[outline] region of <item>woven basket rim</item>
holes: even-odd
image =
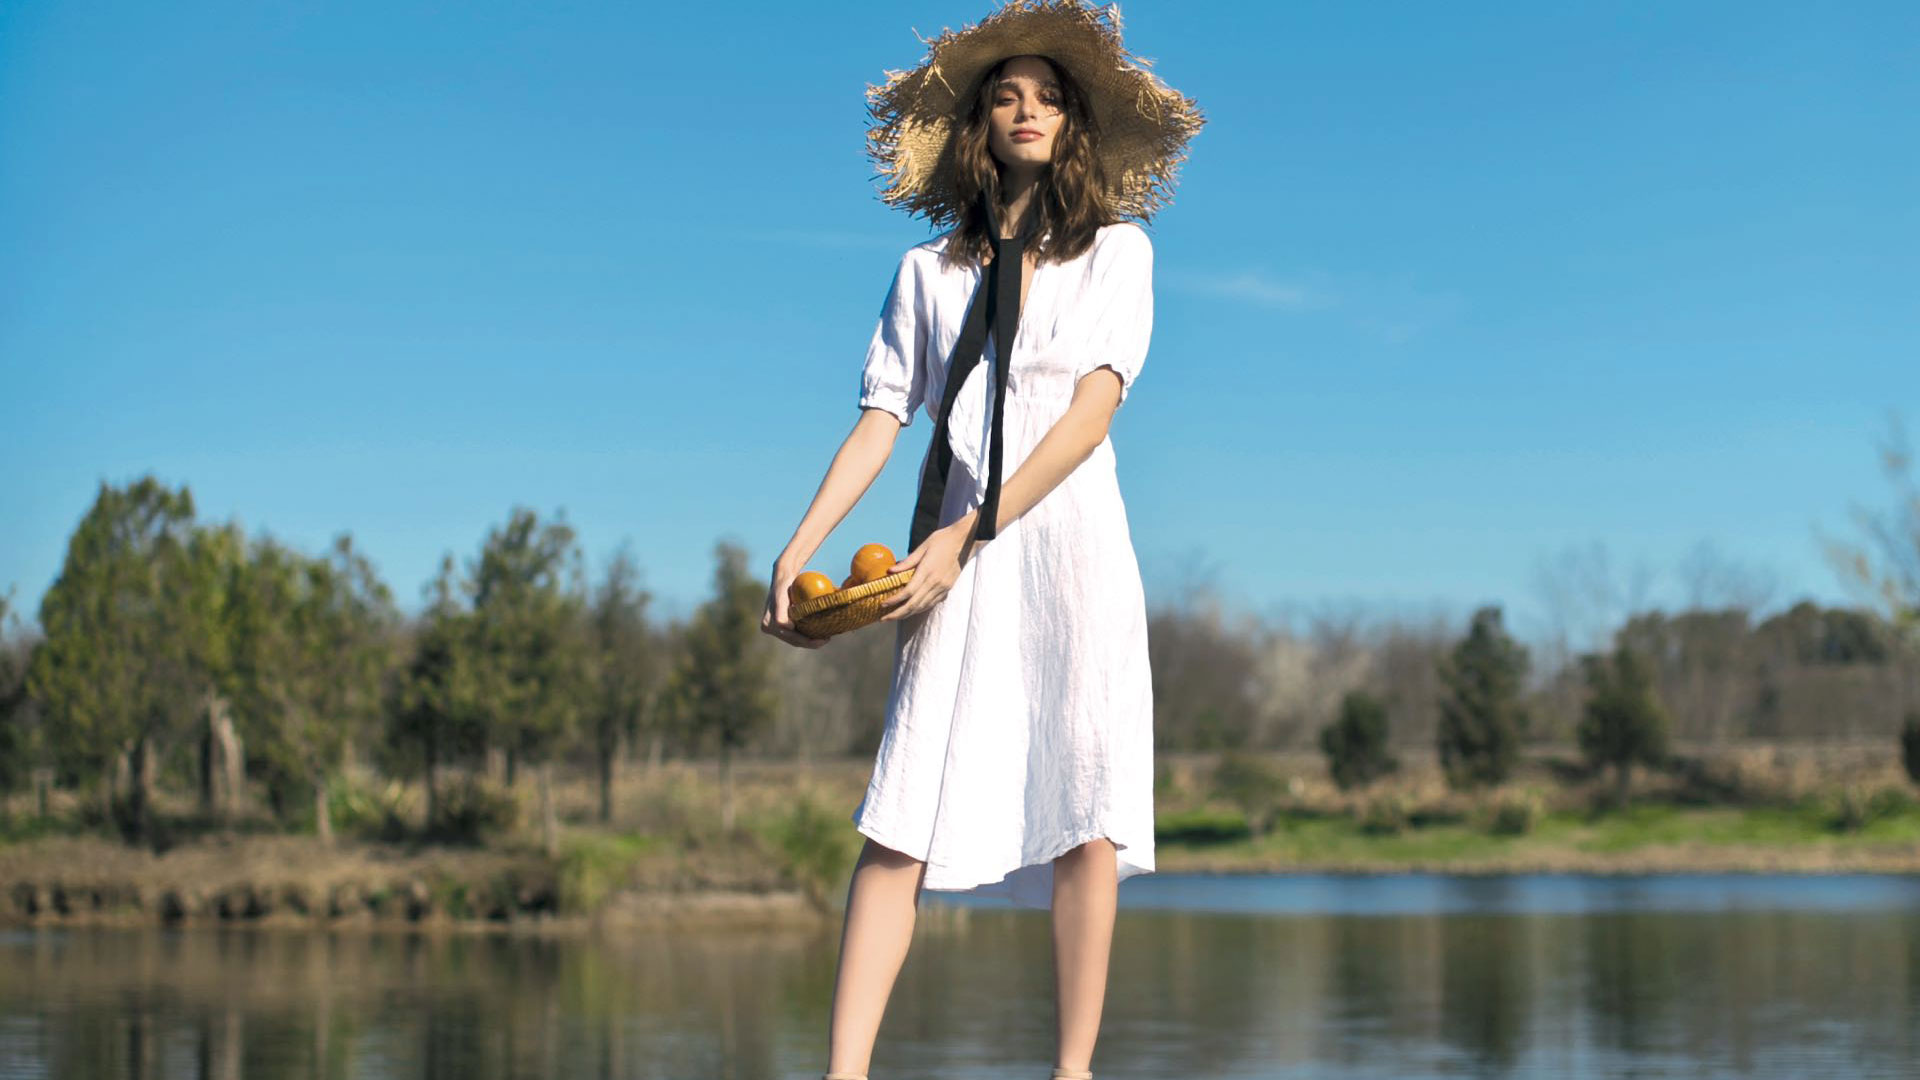
[[[909,581],[915,572],[910,568],[857,586],[836,590],[791,604],[788,613],[790,621],[794,621],[851,604],[864,598],[889,591]]]

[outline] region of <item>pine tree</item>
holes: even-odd
[[[1437,742],[1440,760],[1449,784],[1456,788],[1495,785],[1507,779],[1518,759],[1520,743],[1529,721],[1520,696],[1529,661],[1527,651],[1504,631],[1498,606],[1486,606],[1475,612],[1468,634],[1439,665],[1439,674],[1448,691],[1439,700],[1440,717]]]
[[[658,659],[646,614],[653,595],[638,587],[639,573],[630,552],[623,548],[609,563],[590,612],[593,670],[593,687],[587,714],[599,775],[600,799],[599,816],[602,823],[612,820],[615,773],[621,744],[639,734],[657,681]]]
[[[1328,760],[1330,772],[1337,786],[1344,790],[1367,785],[1398,769],[1398,763],[1388,750],[1389,731],[1387,711],[1383,703],[1363,690],[1352,690],[1344,696],[1339,717],[1320,731],[1320,745]]]

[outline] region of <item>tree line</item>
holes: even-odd
[[[148,476],[121,486],[102,483],[28,632],[0,606],[0,625],[13,625],[0,650],[0,786],[32,791],[43,812],[51,790],[77,791],[131,840],[151,839],[160,792],[189,793],[206,820],[232,820],[250,786],[262,791],[273,815],[330,837],[328,787],[356,767],[422,782],[428,832],[460,833],[463,816],[483,811],[488,776],[511,787],[530,774],[538,786],[544,842],[555,844],[554,769],[591,769],[603,820],[612,819],[618,770],[675,756],[717,760],[730,829],[733,764],[742,755],[803,761],[868,754],[877,746],[891,679],[892,633],[851,633],[821,651],[791,649],[758,631],[766,584],[738,543],[716,543],[710,595],[685,619],[658,619],[632,552],[622,547],[590,581],[578,536],[566,520],[515,507],[466,560],[444,556],[420,614],[403,617],[372,563],[346,533],[317,555],[196,515],[191,493]],[[1505,629],[1499,606],[1481,607],[1466,626],[1321,617],[1304,629],[1228,615],[1204,590],[1151,613],[1149,636],[1159,748],[1174,751],[1322,747],[1343,787],[1392,768],[1392,747],[1434,747],[1449,778],[1464,787],[1499,782],[1528,741],[1577,741],[1594,761],[1620,769],[1658,761],[1671,739],[1898,738],[1920,698],[1920,665],[1907,623],[1864,610],[1800,603],[1764,619],[1744,605],[1632,613],[1600,647],[1543,665]]]

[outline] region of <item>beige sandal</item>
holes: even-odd
[[[1055,1066],[1050,1080],[1092,1080],[1092,1070],[1081,1070]]]
[[[839,1073],[825,1073],[822,1080],[868,1080],[867,1074],[857,1074],[841,1072]]]

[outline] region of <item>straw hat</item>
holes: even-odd
[[[929,50],[919,66],[907,71],[888,71],[884,84],[868,86],[867,152],[887,179],[879,198],[912,214],[925,214],[936,227],[958,223],[964,214],[955,187],[950,135],[963,119],[979,80],[999,61],[1015,55],[1040,54],[1066,70],[1086,92],[1099,132],[1096,148],[1106,174],[1111,204],[1117,215],[1146,218],[1171,201],[1178,165],[1186,159],[1186,144],[1205,122],[1196,102],[1172,89],[1147,69],[1151,62],[1129,54],[1121,43],[1119,6],[1092,7],[1080,0],[1011,0],[976,25],[923,40]]]

